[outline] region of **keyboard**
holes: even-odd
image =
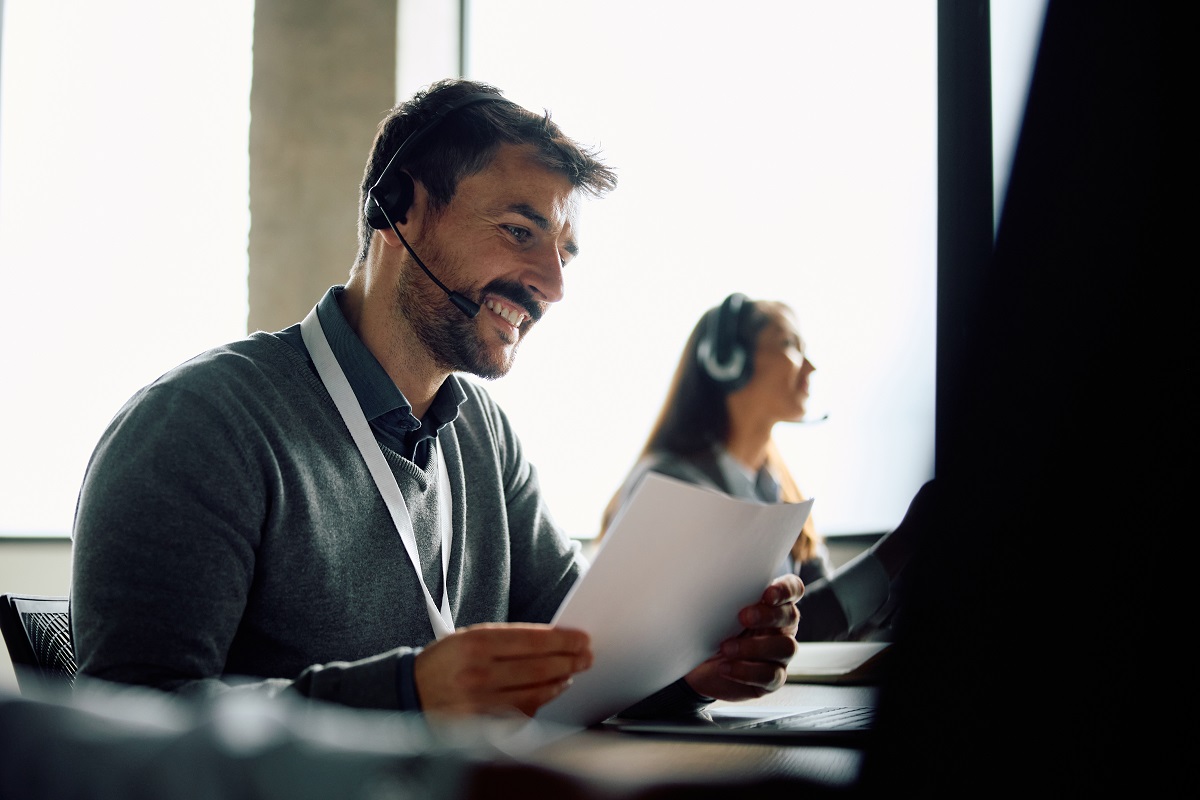
[[[752,719],[722,724],[733,730],[748,729],[783,731],[853,729],[869,729],[874,720],[875,712],[874,707],[845,707],[829,706],[780,717],[756,720]]]

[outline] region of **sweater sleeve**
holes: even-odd
[[[257,532],[251,521],[263,515],[263,498],[250,480],[223,483],[216,493],[211,475],[248,475],[250,471],[238,448],[237,432],[228,429],[201,396],[153,385],[131,400],[112,422],[92,455],[78,502],[73,535],[72,612],[73,639],[81,674],[107,680],[210,695],[216,688],[209,682],[221,675],[225,654],[239,622],[254,568]]]
[[[264,485],[268,480],[243,445],[252,434],[238,427],[238,415],[221,412],[209,393],[156,383],[141,392],[117,414],[93,453],[78,500],[74,530],[71,606],[72,635],[81,676],[205,697],[233,690],[275,694],[285,691],[348,705],[402,709],[398,680],[401,658],[410,650],[402,647],[361,659],[314,664],[290,674],[242,678],[228,666],[230,649],[252,600],[263,521],[277,512]]]

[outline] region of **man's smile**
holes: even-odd
[[[484,306],[514,327],[519,328],[530,315],[525,310],[518,307],[499,298],[491,297],[484,301]]]

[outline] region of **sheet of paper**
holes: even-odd
[[[789,680],[800,681],[806,679],[816,681],[822,678],[834,678],[852,674],[881,653],[890,646],[890,642],[864,641],[847,641],[845,642],[804,642],[799,644],[797,652],[789,664],[787,669]]]
[[[742,500],[653,473],[643,480],[629,502],[610,528],[592,564],[565,599],[553,624],[588,631],[596,661],[560,696],[541,708],[535,718],[564,725],[586,726],[597,723],[680,678],[717,651],[720,642],[740,631],[736,612],[758,600],[797,537],[810,512],[813,500],[797,504],[765,504]]]

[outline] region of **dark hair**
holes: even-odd
[[[616,173],[597,159],[595,154],[566,137],[547,112],[540,116],[508,100],[473,104],[451,114],[415,152],[405,154],[404,162],[393,165],[393,170],[403,169],[424,185],[430,196],[430,208],[435,212],[445,207],[453,197],[460,180],[487,168],[502,143],[533,146],[539,164],[566,176],[574,186],[599,197],[616,187]],[[379,125],[360,185],[358,220],[359,248],[355,264],[365,261],[373,230],[367,222],[364,209],[367,195],[401,144],[413,133],[426,125],[447,105],[465,95],[482,92],[502,96],[499,90],[485,83],[451,79],[436,82],[390,110]]]

